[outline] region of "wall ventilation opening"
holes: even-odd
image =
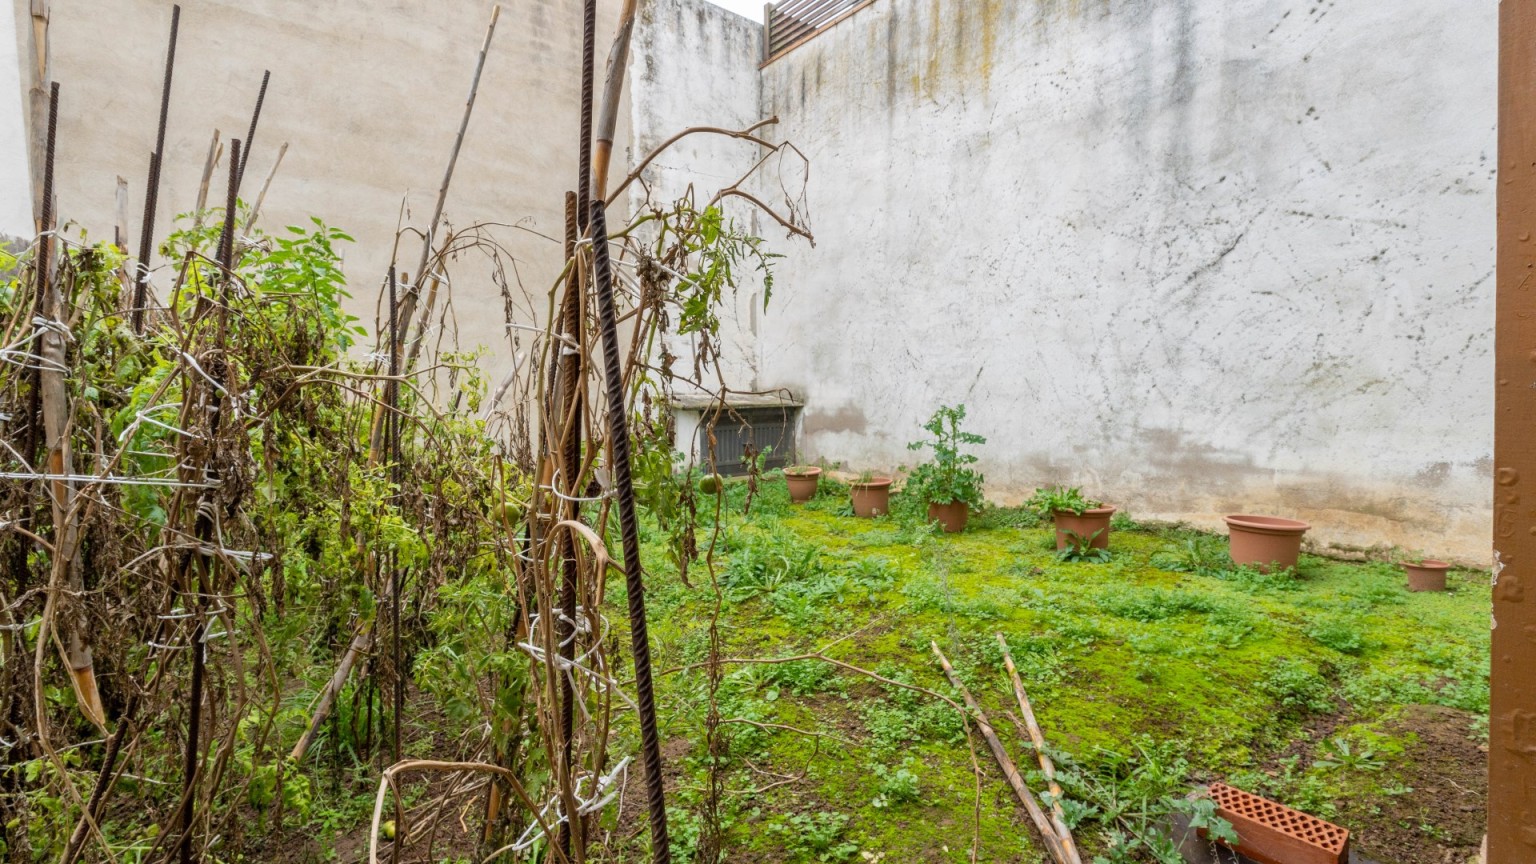
[[[873,2],[873,0],[783,0],[765,9],[765,63],[778,57],[823,31],[858,9]]]

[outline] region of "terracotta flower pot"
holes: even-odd
[[[811,499],[816,494],[822,469],[818,467],[808,467],[792,473],[787,470],[783,473],[792,503],[803,503]]]
[[[958,533],[963,532],[967,524],[969,515],[969,505],[961,500],[946,504],[928,503],[927,516],[929,522],[938,521],[946,533]]]
[[[868,481],[851,483],[850,488],[853,508],[856,516],[862,518],[871,518],[889,513],[889,494],[892,481],[890,478],[874,478]]]
[[[1109,544],[1110,524],[1112,515],[1117,511],[1112,505],[1098,508],[1086,510],[1081,514],[1076,514],[1069,511],[1055,511],[1053,515],[1056,531],[1056,545],[1058,550],[1066,549],[1068,542],[1068,530],[1082,537],[1092,537],[1091,548],[1107,549]]]
[[[1263,573],[1296,567],[1299,555],[1302,535],[1311,527],[1307,522],[1270,516],[1237,514],[1224,517],[1230,532],[1229,552],[1233,563],[1240,566],[1253,566]]]
[[[1408,577],[1408,589],[1413,592],[1428,591],[1444,591],[1446,587],[1446,575],[1450,565],[1446,562],[1432,559],[1426,559],[1418,563],[1404,563],[1403,567]]]

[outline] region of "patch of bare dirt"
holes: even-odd
[[[1471,713],[1443,707],[1413,706],[1385,730],[1396,736],[1411,736],[1402,762],[1395,767],[1394,780],[1413,790],[1399,795],[1384,795],[1340,802],[1337,821],[1352,830],[1359,853],[1382,864],[1465,864],[1477,854],[1485,829],[1487,806],[1486,750],[1469,735],[1474,717]]]

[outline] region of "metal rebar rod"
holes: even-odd
[[[579,503],[572,499],[579,495],[582,417],[581,376],[581,352],[570,348],[562,341],[556,341],[552,349],[557,359],[558,400],[553,400],[560,423],[553,427],[559,431],[558,464],[566,498],[562,498],[562,520],[574,521],[579,518]],[[559,546],[562,570],[561,614],[555,623],[560,655],[567,662],[574,660],[576,649],[574,635],[579,593],[579,581],[575,535],[570,531],[560,532]],[[560,332],[575,345],[582,345],[582,320],[584,313],[582,268],[571,266],[561,310]],[[560,681],[560,727],[562,747],[561,762],[564,776],[569,776],[573,765],[574,713],[575,696],[572,676],[562,675]],[[567,261],[572,261],[577,248],[578,234],[577,195],[567,192],[564,247]],[[569,855],[570,837],[580,831],[580,822],[573,817],[562,823],[559,830],[560,848]]]
[[[387,413],[385,434],[391,460],[391,475],[397,497],[403,478],[401,472],[400,424],[398,414],[400,348],[398,336],[398,310],[396,270],[392,263],[388,273],[389,322],[388,330],[389,348],[389,372],[391,379],[386,386]],[[395,553],[391,551],[389,558],[391,585],[391,617],[393,636],[394,687],[393,696],[393,761],[398,762],[401,758],[401,720],[404,702],[404,686],[401,637],[401,574]],[[395,842],[393,856],[397,861],[402,842]]]
[[[588,218],[592,196],[592,152],[595,70],[596,0],[584,0],[582,57],[578,155],[578,181],[577,185],[579,225],[581,236],[588,236],[590,225]]]
[[[594,289],[597,301],[607,390],[607,414],[612,462],[612,478],[617,496],[636,685],[641,738],[642,761],[645,771],[651,833],[652,859],[655,864],[670,864],[670,851],[646,615],[637,518],[632,473],[627,408],[624,396],[624,385],[604,207],[602,202],[592,202],[590,216],[594,258]]]
[[[237,185],[237,195],[244,176],[247,162],[249,157],[270,78],[270,70],[264,70],[262,81],[254,108],[238,170]]]
[[[200,577],[195,603],[197,620],[192,639],[192,675],[189,696],[189,714],[184,768],[183,813],[179,853],[180,864],[190,864],[200,858],[195,849],[196,787],[199,779],[201,718],[206,660],[206,599],[213,589],[208,572],[211,566],[208,560],[199,556],[193,564]],[[233,243],[238,171],[241,154],[241,140],[233,139],[231,144],[225,215],[218,250],[222,297],[218,338],[221,350],[225,332],[223,321],[228,309],[229,285],[233,280]],[[222,395],[227,389],[227,380],[214,380],[210,403],[208,436],[211,442],[217,438],[221,414]],[[195,535],[202,544],[214,537],[213,505],[210,500],[207,507],[201,501],[196,510]],[[226,366],[222,361],[213,371],[215,379],[223,379]]]
[[[174,5],[165,66],[162,93],[155,148],[152,153],[145,195],[145,205],[138,261],[138,271],[133,295],[131,322],[135,333],[142,334],[148,289],[149,259],[153,249],[153,225],[156,214],[159,184],[179,28],[180,4]]]

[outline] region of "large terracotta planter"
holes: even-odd
[[[1111,505],[1094,509],[1086,510],[1081,514],[1076,514],[1069,511],[1054,511],[1053,516],[1056,532],[1056,546],[1059,551],[1068,546],[1068,531],[1072,532],[1081,537],[1093,537],[1091,544],[1092,548],[1108,549],[1111,518],[1117,509]]]
[[[803,503],[811,499],[816,494],[822,469],[818,467],[807,467],[792,473],[787,469],[784,473],[784,477],[791,501],[795,503]]]
[[[969,515],[969,505],[961,500],[945,504],[929,503],[927,510],[928,522],[938,521],[946,533],[958,533],[963,532],[967,524]]]
[[[1408,578],[1408,589],[1413,592],[1428,591],[1444,591],[1446,587],[1446,575],[1450,565],[1446,562],[1437,560],[1427,559],[1415,564],[1405,562],[1403,566]]]
[[[863,482],[855,482],[850,484],[852,504],[856,517],[869,518],[889,514],[889,496],[892,480],[888,478],[874,478]]]
[[[1230,532],[1229,551],[1233,563],[1240,566],[1251,566],[1262,572],[1294,568],[1298,560],[1302,536],[1311,527],[1307,522],[1270,516],[1238,514],[1224,517]]]

